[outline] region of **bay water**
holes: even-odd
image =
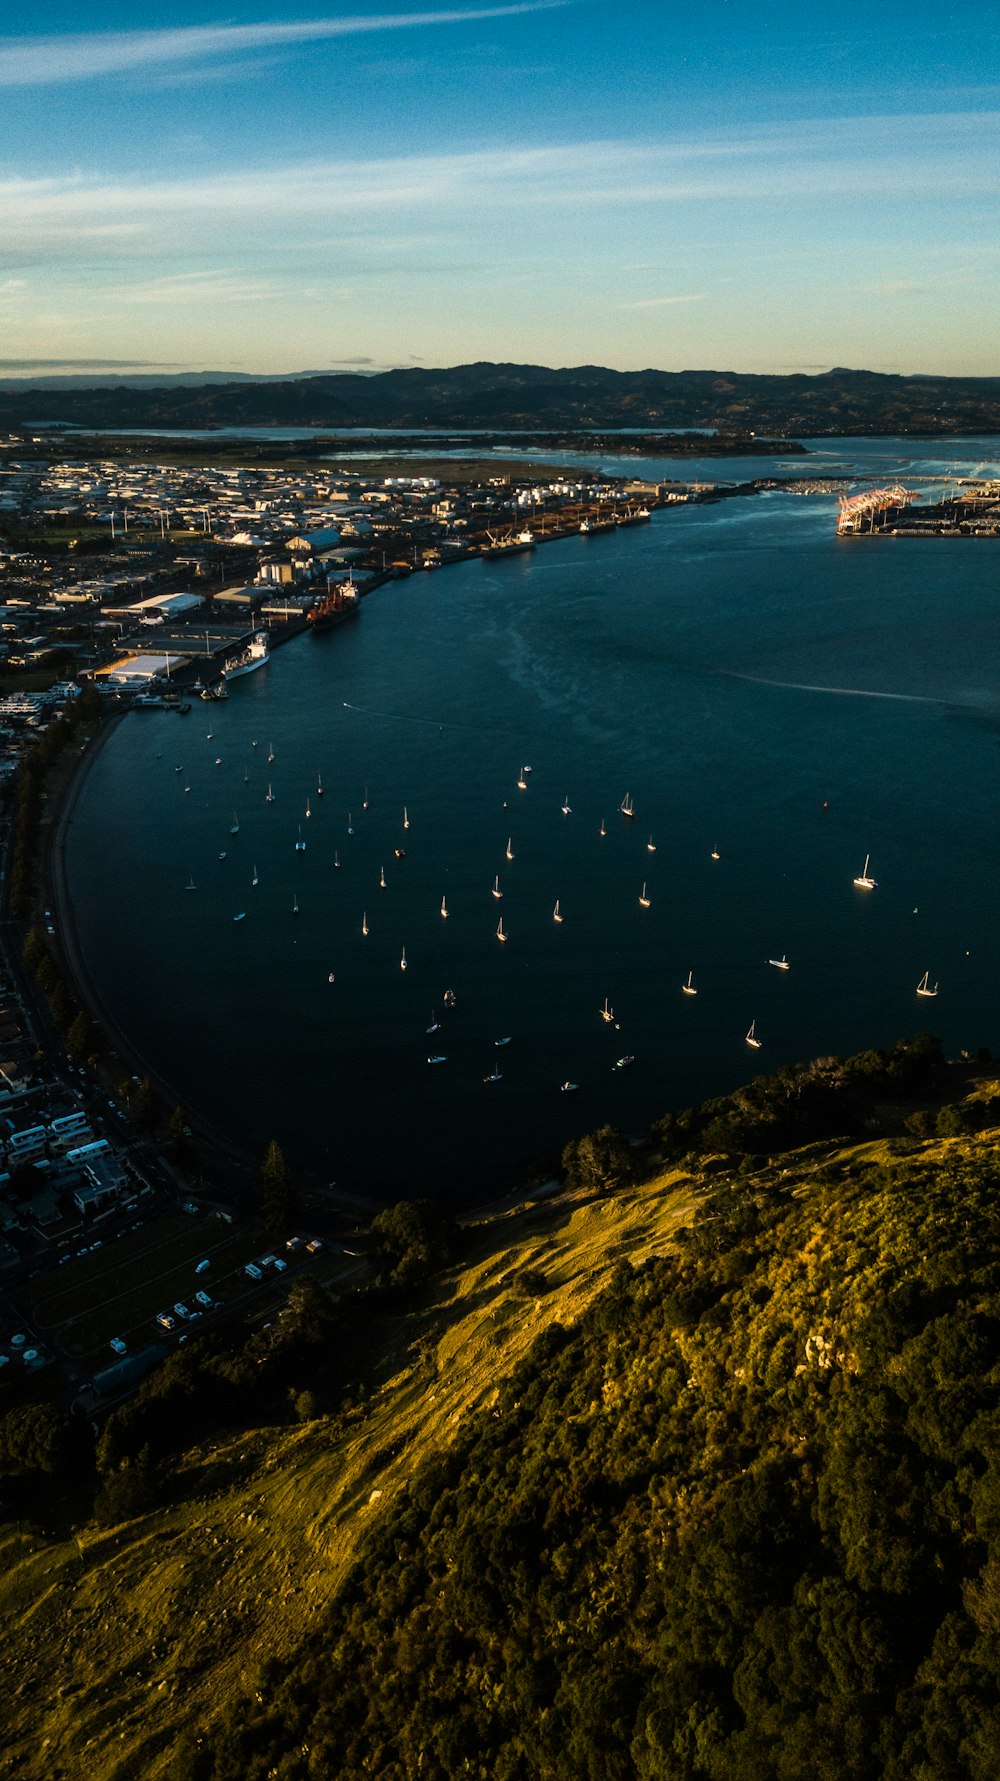
[[[551,543],[507,561],[477,561],[387,585],[366,600],[356,623],[276,649],[267,668],[234,682],[227,703],[194,703],[190,716],[134,711],[115,728],[90,769],[67,836],[67,872],[86,965],[114,1019],[186,1104],[262,1152],[270,1137],[335,1180],[390,1200],[426,1191],[470,1204],[523,1168],[552,1160],[566,1140],[608,1119],[637,1134],[654,1118],[793,1060],[852,1051],[931,1029],[951,1052],[997,1042],[997,774],[1000,731],[1000,551],[987,540],[837,539],[835,498],[777,493],[657,512],[648,526]],[[845,463],[860,477],[944,478],[976,471],[997,442],[827,441],[798,467],[818,476]],[[933,1002],[915,996],[925,969],[941,988]],[[652,474],[696,475],[685,462],[647,465]],[[714,481],[743,472],[717,459],[705,463]],[[853,887],[869,853],[876,891]],[[744,1043],[753,1020],[762,1050]]]

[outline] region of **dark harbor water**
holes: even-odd
[[[950,1051],[997,1042],[997,925],[1000,552],[987,541],[837,541],[833,498],[775,495],[658,513],[647,527],[557,543],[501,564],[476,562],[379,589],[354,625],[277,650],[268,667],[233,684],[227,704],[194,704],[190,717],[137,711],[118,726],[91,769],[68,836],[68,872],[84,954],[111,1012],[177,1094],[259,1149],[273,1136],[335,1177],[392,1198],[427,1189],[468,1197],[607,1118],[637,1133],[654,1117],[787,1062],[936,1031]],[[831,461],[930,474],[973,473],[997,442],[842,442],[824,442]],[[875,892],[852,887],[869,851]],[[924,970],[941,988],[933,1002],[915,996]],[[618,814],[625,793],[634,798],[635,820]],[[744,1043],[752,1019],[763,1049]],[[607,997],[619,1026],[600,1018]],[[690,970],[698,996],[680,993]]]

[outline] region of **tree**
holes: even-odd
[[[157,1116],[157,1102],[152,1083],[148,1077],[140,1080],[138,1084],[133,1084],[134,1090],[129,1099],[129,1112],[136,1125],[145,1130],[149,1130],[155,1125]]]
[[[167,1133],[174,1160],[179,1163],[189,1160],[193,1151],[191,1140],[191,1134],[183,1108],[178,1105],[172,1111],[167,1122]]]
[[[48,998],[50,1012],[54,1023],[60,1031],[67,1032],[73,1022],[75,1015],[74,1004],[64,984],[59,980]]]
[[[606,1125],[566,1146],[562,1158],[566,1186],[573,1188],[592,1188],[602,1192],[609,1192],[631,1180],[634,1175],[634,1164],[628,1141],[620,1130],[610,1125]]]
[[[27,969],[36,973],[43,958],[47,956],[47,951],[43,937],[38,928],[32,927],[28,932],[25,938],[22,950],[22,960]]]
[[[94,1034],[89,1020],[85,1012],[81,1010],[76,1016],[71,1025],[67,1037],[67,1048],[70,1059],[77,1064],[83,1064],[91,1055],[94,1045]]]
[[[449,1231],[444,1221],[427,1200],[403,1201],[378,1213],[369,1226],[372,1242],[372,1260],[377,1284],[382,1286],[405,1287],[430,1274],[448,1260],[450,1250]]]
[[[11,1410],[0,1423],[0,1468],[11,1475],[39,1472],[51,1477],[70,1470],[79,1445],[79,1428],[66,1413],[49,1404],[30,1404]]]
[[[272,1139],[266,1151],[259,1178],[260,1210],[269,1235],[277,1238],[288,1228],[292,1207],[292,1193],[285,1156],[277,1142]]]

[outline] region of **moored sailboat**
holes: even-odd
[[[761,1048],[762,1042],[756,1035],[755,1029],[756,1023],[754,1018],[745,1036],[745,1043],[753,1049],[757,1049]]]

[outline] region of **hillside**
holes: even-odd
[[[0,426],[47,421],[102,428],[250,426],[382,427],[532,429],[609,427],[718,428],[727,433],[754,431],[791,438],[824,435],[960,434],[1000,432],[1000,379],[908,376],[839,369],[816,375],[774,375],[702,370],[622,372],[595,366],[554,369],[528,365],[480,363],[444,369],[411,368],[368,375],[345,373],[280,380],[149,387],[145,380],[105,388],[79,384],[58,389],[0,385]]]
[[[688,1122],[663,1121],[663,1149],[696,1146],[646,1180],[602,1191],[597,1141],[577,1146],[575,1189],[484,1214],[469,1230],[464,1257],[397,1308],[387,1302],[360,1387],[326,1413],[288,1376],[296,1416],[178,1449],[160,1464],[160,1498],[148,1511],[50,1534],[24,1520],[1,1531],[0,1597],[12,1685],[5,1717],[13,1773],[72,1781],[263,1781],[263,1777],[500,1777],[675,1781],[818,1777],[985,1781],[995,1773],[1000,1606],[1000,1336],[999,1083],[963,1073],[964,1104],[884,1117],[885,1137],[823,1137],[794,1150],[796,1122],[872,1124],[857,1088],[859,1070],[912,1108],[913,1069],[934,1070],[934,1054],[919,1046],[763,1080]],[[170,1421],[196,1376],[179,1364],[149,1387],[145,1415]],[[263,1381],[277,1331],[260,1331],[248,1352]],[[118,1443],[145,1439],[141,1419],[118,1430]]]
[[[292,1663],[272,1663],[255,1693],[227,1712],[205,1746],[189,1745],[174,1772],[219,1781],[263,1781],[263,1777],[544,1777],[546,1781],[829,1776],[829,1781],[995,1776],[1000,1734],[1000,1221],[996,1201],[997,1146],[994,1139],[902,1156],[866,1148],[719,1182],[671,1253],[622,1269],[572,1330],[553,1321],[486,1411],[466,1422],[447,1453],[420,1469],[386,1514],[332,1611],[308,1632]]]

